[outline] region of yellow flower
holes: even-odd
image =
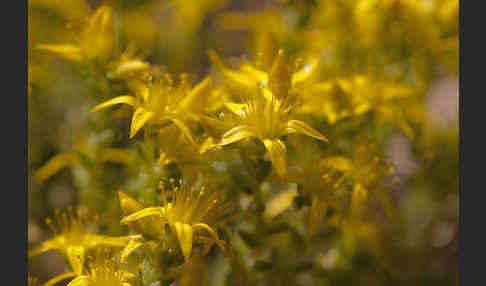
[[[135,53],[135,46],[131,45],[120,55],[120,57],[110,63],[108,66],[107,78],[124,79],[135,76],[135,74],[146,71],[150,68],[150,63],[143,61],[144,56],[140,55],[136,56]]]
[[[44,181],[54,175],[62,169],[66,167],[83,166],[83,162],[86,163],[86,159],[96,167],[93,168],[101,168],[101,165],[106,162],[117,163],[128,163],[134,157],[132,151],[128,149],[105,147],[100,148],[99,140],[102,139],[95,136],[86,136],[82,130],[75,140],[74,145],[71,151],[62,152],[52,157],[33,174],[38,181]]]
[[[196,159],[199,157],[199,146],[193,142],[189,141],[178,129],[173,126],[168,126],[160,131],[158,135],[158,141],[159,145],[160,153],[159,159],[157,163],[158,166],[163,166],[176,161],[179,165],[184,165],[184,164]]]
[[[240,11],[220,12],[215,21],[220,28],[227,30],[249,31],[249,47],[250,51],[257,55],[255,66],[261,69],[266,69],[270,68],[277,53],[277,42],[282,42],[288,31],[293,28],[285,19],[281,12],[277,10],[264,9],[266,10],[256,12]]]
[[[298,113],[303,114],[309,114],[320,117],[324,115],[329,124],[333,125],[334,124],[341,119],[345,118],[353,114],[351,102],[352,98],[352,93],[354,90],[348,79],[336,78],[323,82],[317,83],[305,90],[302,97],[302,106],[299,108]]]
[[[290,182],[299,184],[302,188],[303,193],[309,196],[310,202],[307,224],[307,234],[311,236],[315,233],[318,228],[322,223],[327,212],[328,208],[333,208],[337,217],[341,214],[341,202],[334,192],[339,188],[343,178],[343,176],[338,173],[347,170],[347,166],[337,160],[329,160],[329,157],[321,158],[317,146],[313,145],[306,145],[306,149],[301,157],[302,160],[290,168],[287,179]]]
[[[36,48],[43,50],[53,52],[66,59],[71,61],[78,62],[90,61],[96,59],[105,62],[113,55],[115,47],[115,35],[113,21],[113,11],[111,7],[106,4],[103,4],[89,17],[83,29],[79,43],[73,44],[38,44]]]
[[[67,278],[80,274],[82,271],[82,263],[87,250],[99,245],[103,245],[123,248],[132,238],[128,236],[118,237],[112,237],[100,235],[92,233],[97,221],[97,216],[93,216],[88,212],[77,207],[75,212],[72,207],[68,207],[68,212],[62,212],[55,210],[57,228],[51,219],[46,219],[46,222],[50,227],[54,235],[53,238],[42,243],[28,253],[29,258],[50,250],[57,250],[67,259],[72,269],[72,272],[68,272],[55,277],[48,281],[45,285],[53,285],[58,282]]]
[[[184,30],[186,29],[189,31],[196,31],[203,21],[205,16],[212,11],[213,11],[222,6],[227,0],[210,0],[202,1],[180,0],[172,0],[170,7],[174,7],[174,11],[170,14],[175,17],[175,22],[177,25],[181,25]]]
[[[135,276],[134,274],[124,270],[114,257],[112,257],[107,249],[99,248],[95,251],[93,260],[88,262],[82,274],[79,275],[66,285],[69,286],[129,286],[133,285],[127,281]]]
[[[187,114],[188,104],[184,102],[185,97],[192,98],[196,101],[201,94],[206,95],[207,88],[201,88],[201,86],[211,84],[210,80],[203,81],[191,91],[186,73],[181,75],[181,81],[178,87],[174,87],[173,79],[169,74],[161,75],[158,74],[154,76],[149,76],[147,82],[139,80],[132,80],[129,84],[134,91],[135,96],[131,96],[127,95],[119,96],[100,104],[91,110],[93,112],[111,106],[118,104],[127,104],[135,109],[132,119],[130,134],[130,139],[143,127],[148,124],[163,126],[170,122],[174,123],[189,140],[193,141],[190,131],[187,127],[181,120]]]
[[[414,132],[406,117],[405,108],[412,107],[411,103],[414,98],[414,89],[407,85],[388,81],[383,81],[363,75],[358,75],[348,78],[337,78],[324,82],[315,84],[304,92],[303,97],[303,105],[298,111],[305,114],[312,114],[318,116],[324,114],[329,123],[333,124],[340,119],[352,116],[359,116],[369,112],[373,112],[377,114],[378,118],[384,121],[390,121],[399,127],[401,131],[411,138],[414,138]]]
[[[387,162],[375,154],[376,146],[374,143],[370,143],[366,137],[359,136],[354,143],[357,147],[352,150],[349,158],[340,156],[332,156],[327,158],[328,162],[336,168],[344,173],[342,178],[350,178],[354,184],[352,193],[351,214],[357,217],[363,212],[363,208],[369,194],[375,196],[383,206],[388,218],[393,219],[394,215],[394,209],[393,204],[387,190],[382,184],[383,179],[394,172],[394,168],[389,166]]]
[[[230,144],[248,137],[255,137],[264,143],[266,149],[270,160],[281,178],[285,178],[287,169],[286,158],[286,147],[280,137],[288,134],[299,133],[327,142],[327,140],[324,136],[302,121],[291,119],[296,108],[295,100],[297,95],[292,92],[280,102],[273,94],[264,89],[259,84],[255,95],[249,95],[245,104],[241,104],[227,103],[228,108],[240,117],[241,123],[223,134],[219,144],[222,146]]]
[[[284,50],[280,49],[276,57],[270,70],[266,71],[261,70],[245,61],[240,66],[238,70],[234,70],[228,69],[224,63],[216,53],[212,50],[208,51],[208,56],[222,75],[224,79],[224,83],[237,95],[245,94],[249,90],[253,90],[257,84],[261,84],[264,89],[268,89],[272,93],[280,100],[288,96],[289,91],[292,89],[299,92],[310,84],[316,74],[318,65],[318,61],[315,57],[297,71],[292,73],[290,68],[285,62]],[[300,64],[295,65],[300,67]]]
[[[161,227],[161,231],[165,240],[167,240],[167,235],[164,228],[167,224],[172,232],[176,236],[184,257],[187,262],[191,256],[194,241],[202,244],[207,247],[216,243],[226,256],[225,248],[216,231],[222,217],[227,213],[229,205],[222,205],[221,192],[216,192],[206,193],[204,186],[198,193],[192,188],[187,188],[181,189],[173,184],[175,180],[171,179],[172,188],[169,197],[160,182],[160,187],[162,191],[163,206],[159,207],[151,207],[145,208],[130,215],[121,220],[121,224],[128,224],[140,221],[148,217],[155,216],[160,223],[152,227]]]
[[[176,163],[186,180],[186,184],[191,185],[197,180],[198,176],[205,164],[205,160],[207,156],[204,152],[199,152],[201,150],[213,148],[217,145],[213,142],[212,138],[205,135],[195,137],[192,143],[179,129],[172,125],[159,130],[158,139],[160,154],[157,164],[159,166],[164,166],[171,163]]]

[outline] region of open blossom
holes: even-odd
[[[220,141],[221,146],[230,144],[248,137],[255,137],[264,143],[270,159],[278,174],[282,178],[286,176],[287,165],[286,162],[286,147],[284,143],[280,138],[286,134],[300,133],[326,142],[328,140],[324,136],[308,125],[303,121],[292,119],[296,106],[295,102],[296,94],[290,94],[281,102],[271,93],[265,93],[265,90],[258,86],[256,94],[248,97],[247,103],[243,104],[228,104],[229,108],[240,117],[241,123],[224,133]]]
[[[131,286],[132,284],[127,282],[135,276],[134,274],[129,272],[122,268],[122,266],[110,252],[109,249],[101,247],[96,249],[95,248],[94,256],[91,260],[86,262],[82,273],[76,276],[67,286]]]
[[[66,59],[71,61],[78,62],[90,61],[96,59],[105,62],[113,55],[115,46],[115,34],[113,20],[113,9],[108,5],[104,4],[94,11],[94,12],[88,19],[83,28],[79,42],[70,44],[38,44],[37,49],[48,51],[57,54]]]
[[[204,187],[197,191],[193,188],[180,188],[174,185],[174,180],[171,179],[172,188],[167,195],[163,187],[161,182],[160,186],[162,193],[163,205],[161,206],[144,208],[127,216],[121,220],[121,224],[143,223],[148,217],[153,217],[158,222],[151,225],[145,225],[145,228],[161,228],[151,231],[161,233],[164,240],[167,240],[168,235],[164,227],[167,225],[171,231],[177,238],[179,244],[186,261],[190,259],[194,243],[202,244],[207,248],[215,243],[226,255],[226,250],[223,242],[217,234],[217,230],[222,218],[229,210],[229,205],[223,204],[220,192],[212,192],[208,193]],[[136,247],[130,247],[127,251],[133,251]],[[138,243],[137,247],[143,243]]]
[[[49,240],[45,241],[28,253],[29,258],[50,250],[57,250],[65,257],[71,266],[72,272],[68,272],[55,277],[48,281],[45,285],[53,285],[58,282],[81,273],[83,268],[82,264],[87,250],[102,245],[121,248],[125,247],[132,238],[130,236],[114,237],[100,235],[93,233],[94,226],[96,225],[97,217],[79,208],[74,209],[70,206],[66,212],[55,211],[55,223],[50,219],[46,219],[46,222],[50,227],[55,236]]]
[[[240,118],[234,126],[221,136],[219,145],[224,146],[249,137],[255,137],[264,143],[270,159],[278,174],[282,178],[286,176],[286,146],[280,138],[287,134],[300,133],[324,141],[328,141],[325,137],[303,121],[292,119],[298,106],[297,102],[300,88],[311,78],[316,68],[316,61],[312,62],[298,72],[291,74],[290,69],[285,62],[283,50],[280,50],[271,69],[268,73],[254,68],[248,64],[243,64],[237,72],[226,68],[213,51],[210,56],[220,69],[227,85],[239,93],[243,103],[235,103],[229,102],[225,105]]]
[[[232,70],[227,67],[214,50],[208,52],[209,57],[215,65],[218,70],[222,75],[226,86],[235,93],[242,95],[249,90],[253,90],[257,84],[261,84],[262,88],[267,89],[276,96],[280,100],[288,95],[291,89],[300,93],[302,89],[310,84],[315,76],[318,66],[319,61],[315,58],[312,59],[302,67],[294,72],[292,72],[290,67],[286,64],[284,51],[280,49],[271,67],[268,71],[264,71],[249,63],[244,61],[237,70]],[[300,64],[296,64],[297,67],[303,66]]]
[[[378,118],[392,123],[399,127],[401,131],[411,138],[414,138],[414,132],[405,113],[414,108],[414,90],[407,85],[373,78],[367,75],[360,74],[349,77],[333,78],[323,82],[316,83],[304,91],[302,98],[302,108],[299,109],[298,113],[303,114],[308,114],[316,116],[324,115],[329,123],[333,125],[341,119],[372,113],[376,114]]]
[[[135,109],[132,119],[130,131],[130,139],[143,127],[149,124],[164,126],[171,122],[192,142],[192,136],[187,126],[182,120],[193,115],[192,112],[197,113],[209,95],[212,87],[212,80],[209,76],[191,90],[189,82],[186,73],[180,76],[181,81],[179,85],[175,87],[172,77],[168,74],[158,74],[148,77],[145,81],[136,79],[130,82],[129,85],[133,91],[134,95],[127,95],[119,96],[100,104],[90,111],[94,112],[104,108],[119,104],[125,104],[129,105]]]

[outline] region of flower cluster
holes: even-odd
[[[396,240],[387,238],[402,232],[397,217],[406,220],[392,192],[403,177],[388,150],[393,138],[404,138],[422,160],[421,168],[406,186],[426,189],[444,178],[420,177],[421,171],[433,172],[428,162],[439,161],[448,152],[434,153],[443,138],[431,130],[425,98],[441,72],[457,75],[457,1],[413,1],[385,0],[279,1],[254,12],[232,11],[228,1],[123,1],[107,1],[93,10],[82,0],[65,3],[31,0],[29,4],[30,22],[53,30],[57,36],[29,34],[29,102],[33,115],[29,131],[48,136],[31,137],[29,144],[33,186],[29,192],[31,208],[50,209],[39,206],[51,189],[74,193],[72,201],[51,204],[71,205],[63,212],[55,209],[55,220],[46,220],[54,235],[41,243],[37,237],[29,253],[29,260],[53,249],[65,259],[70,270],[47,281],[44,286],[72,279],[67,285],[115,286],[184,285],[253,285],[376,284],[403,279],[387,250],[397,249]],[[247,42],[222,39],[236,30],[245,31]],[[65,27],[60,28],[44,19],[45,10],[57,15]],[[43,127],[36,118],[40,115],[63,118]],[[370,260],[377,268],[366,267]],[[451,166],[449,174],[458,175]]]

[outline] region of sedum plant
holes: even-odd
[[[37,32],[29,34],[28,96],[29,107],[29,285],[149,286],[179,285],[456,285],[458,272],[449,270],[456,258],[438,253],[454,253],[457,228],[457,116],[453,114],[441,126],[433,118],[430,100],[442,79],[457,80],[458,6],[454,1],[349,0],[311,1],[172,1],[29,1],[29,26]]]

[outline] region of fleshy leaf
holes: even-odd
[[[287,126],[286,130],[288,134],[294,133],[298,133],[306,135],[323,141],[325,142],[329,141],[324,136],[311,127],[305,123],[299,120],[291,120],[287,122]]]
[[[101,109],[118,104],[127,104],[133,107],[133,108],[137,108],[140,104],[140,103],[137,99],[132,96],[125,95],[123,96],[119,96],[102,103],[91,109],[91,112],[95,112]]]
[[[285,178],[287,169],[286,160],[286,147],[283,141],[279,139],[271,140],[266,138],[263,142],[268,152],[269,158],[276,171],[281,178]]]
[[[175,231],[182,251],[186,262],[187,261],[188,261],[190,257],[192,252],[193,238],[193,231],[192,227],[188,224],[184,224],[179,222],[175,222],[174,225]]]
[[[312,204],[309,210],[308,218],[307,231],[308,235],[311,236],[313,235],[319,226],[322,222],[327,210],[327,206],[326,202],[313,195],[312,198]]]
[[[35,178],[40,181],[43,181],[49,178],[63,168],[67,166],[72,166],[78,164],[79,160],[78,156],[75,153],[68,152],[62,153],[57,155],[53,157],[44,165],[35,172]]]
[[[129,162],[132,157],[132,153],[129,149],[115,148],[105,148],[102,154],[102,158],[103,162],[121,163],[125,163]]]

